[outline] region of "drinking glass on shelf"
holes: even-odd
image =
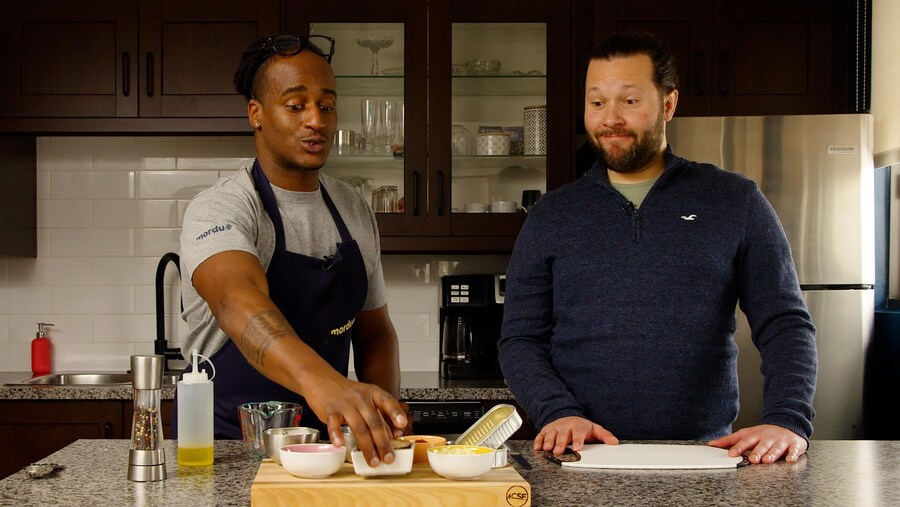
[[[380,119],[381,110],[379,104],[379,100],[375,99],[360,99],[361,113],[362,134],[365,141],[365,151],[369,153],[373,153],[377,144],[377,132]]]
[[[405,142],[405,106],[404,102],[400,101],[397,111],[397,117],[395,122],[394,135],[392,145],[400,146],[404,146]]]
[[[384,100],[380,102],[381,115],[380,113],[380,123],[377,130],[380,131],[376,134],[378,137],[378,151],[391,153],[391,145],[394,141],[396,127],[398,123],[398,109],[396,100]]]
[[[398,192],[397,186],[391,185],[387,186],[381,186],[374,190],[372,194],[372,207],[375,212],[384,213],[393,213],[398,211],[397,206]]]

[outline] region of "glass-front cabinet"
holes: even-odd
[[[338,130],[325,172],[352,185],[370,202],[377,215],[384,252],[484,251],[509,252],[532,204],[548,191],[572,179],[573,95],[577,88],[570,78],[573,74],[571,12],[568,3],[543,0],[484,2],[465,0],[400,0],[374,3],[336,1],[314,5],[288,1],[285,5],[285,28],[289,33],[330,35],[336,41],[332,64],[337,78],[338,106]]]

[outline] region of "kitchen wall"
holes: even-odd
[[[178,252],[183,212],[192,197],[219,179],[252,162],[253,152],[252,137],[46,137],[37,139],[38,255],[36,259],[0,259],[0,371],[30,371],[30,342],[34,338],[37,322],[53,322],[49,335],[53,343],[54,370],[127,370],[130,355],[152,353],[156,333],[154,280],[159,257],[169,251]],[[438,371],[438,357],[440,276],[452,273],[504,272],[508,256],[442,255],[384,255],[383,262],[388,291],[388,308],[400,339],[402,371]],[[186,333],[186,326],[178,314],[179,282],[173,265],[166,271],[166,327],[171,346],[175,346]]]

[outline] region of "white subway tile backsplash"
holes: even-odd
[[[177,227],[177,208],[175,200],[93,200],[91,220],[94,227],[133,227],[137,228],[150,227]]]
[[[102,138],[93,143],[92,158],[91,166],[93,170],[108,171],[172,170],[176,168],[175,157],[171,155],[176,143],[165,140],[155,140],[148,138]]]
[[[179,238],[184,211],[195,194],[254,161],[254,138],[249,136],[233,137],[38,137],[38,257],[34,259],[0,259],[0,371],[28,371],[30,367],[30,344],[39,321],[57,324],[48,332],[54,344],[54,370],[123,370],[128,368],[131,353],[152,353],[156,333],[155,274],[159,256],[168,251],[180,251]],[[408,371],[437,371],[438,365],[440,277],[447,274],[504,272],[508,256],[449,255],[384,255],[382,260],[388,291],[389,311],[401,343],[401,369]],[[189,327],[180,317],[180,282],[176,270],[169,265],[165,277],[165,332],[171,347],[183,342]]]
[[[92,201],[88,200],[80,200],[62,199],[48,200],[42,199],[37,201],[37,227],[52,228],[66,227],[71,228],[76,227],[86,228],[91,226],[92,222]]]
[[[436,344],[428,343],[402,343],[400,347],[400,365],[401,371],[438,371],[438,352]]]
[[[160,256],[168,252],[180,253],[180,229],[136,229],[134,239],[134,251],[135,255],[150,256]]]
[[[82,285],[91,283],[92,273],[92,262],[90,257],[39,257],[35,259],[9,259],[9,284],[19,286],[42,285]]]
[[[135,353],[135,344],[129,343],[92,342],[75,344],[69,343],[61,343],[53,348],[53,368],[57,371],[127,371],[130,367],[130,356]]]
[[[94,340],[103,342],[130,343],[140,342],[147,343],[153,343],[155,336],[155,317],[151,315],[128,314],[128,315],[93,315]]]
[[[235,171],[243,167],[249,167],[253,165],[254,157],[221,157],[217,158],[209,157],[185,157],[177,159],[177,165],[178,169],[183,170],[213,169],[231,171]]]
[[[41,171],[39,165],[36,175],[36,196],[38,200],[43,200],[50,199],[50,171]]]
[[[435,285],[388,285],[388,308],[391,314],[427,314],[436,312],[440,306],[439,293],[439,286]]]
[[[0,314],[0,343],[9,341],[9,316]]]
[[[430,323],[430,315],[426,314],[397,314],[391,313],[391,319],[397,333],[398,339],[401,343],[416,342],[432,342]],[[435,345],[438,342],[434,341]]]
[[[55,256],[132,256],[133,248],[132,229],[121,228],[111,229],[92,228],[92,229],[49,229],[50,243],[49,254]]]
[[[38,285],[32,286],[18,286],[8,285],[0,287],[0,307],[4,314],[11,315],[33,313],[50,313],[51,305],[51,287]]]
[[[215,158],[231,157],[236,158],[255,158],[254,139],[251,135],[234,137],[230,136],[195,138],[183,138],[178,144],[176,150],[176,157],[180,159]]]
[[[132,286],[153,283],[158,259],[149,257],[94,257],[92,267],[94,275],[93,280],[93,285],[123,285]]]
[[[36,160],[38,171],[87,171],[91,169],[92,146],[89,138],[38,137],[37,142]]]
[[[134,309],[135,313],[155,313],[155,287],[152,285],[138,285],[134,287]],[[152,279],[147,283],[152,283]]]
[[[181,228],[183,225],[183,220],[186,209],[190,202],[190,200],[177,200],[177,227]]]
[[[117,313],[121,314],[133,313],[133,288],[128,286],[57,286],[51,288],[52,313],[98,314]]]
[[[50,339],[52,343],[88,343],[92,341],[92,316],[88,315],[66,314],[19,314],[10,317],[10,325],[11,341],[24,341],[29,342],[35,338],[38,329],[37,322],[50,323],[54,326],[45,328],[46,334]]]
[[[213,185],[218,178],[218,171],[142,171],[137,174],[137,190],[136,197],[147,199],[167,199],[172,198],[191,199],[199,192]]]
[[[10,342],[8,343],[2,343],[2,354],[0,354],[0,371],[11,372],[23,372],[22,380],[31,377],[31,369],[30,354],[31,348],[29,342]]]
[[[128,171],[119,172],[107,171],[65,172],[55,171],[50,174],[51,199],[109,199],[130,198],[134,197],[134,172]]]

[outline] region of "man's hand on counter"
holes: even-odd
[[[613,445],[620,443],[618,438],[601,426],[581,417],[569,416],[554,420],[543,427],[534,440],[534,450],[552,451],[553,455],[561,455],[567,446],[577,451],[582,449],[585,442],[600,442]]]
[[[801,455],[805,453],[808,447],[808,442],[802,437],[783,427],[767,424],[763,424],[742,429],[729,435],[709,442],[710,447],[729,448],[729,456],[739,456],[750,450],[747,460],[754,464],[765,463],[773,463],[784,456],[787,462],[795,463]]]

